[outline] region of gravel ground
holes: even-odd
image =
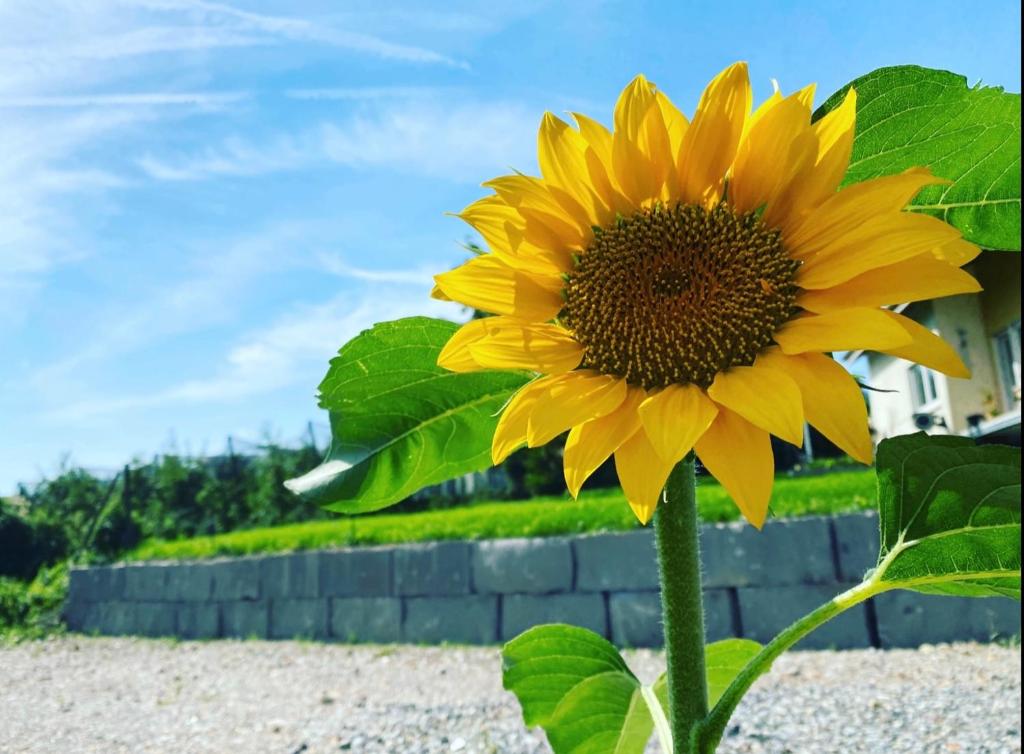
[[[320,754],[330,752],[424,754],[442,752],[531,754],[549,751],[540,733],[523,730],[516,700],[500,688],[498,651],[493,648],[439,648],[321,645],[297,642],[236,642],[182,643],[129,639],[65,637],[0,648],[0,753],[167,753]],[[897,651],[798,652],[786,654],[744,700],[720,751],[806,754],[880,752],[1021,753],[1021,649],[967,644]],[[628,661],[645,681],[657,675],[662,662],[659,652],[628,652]]]

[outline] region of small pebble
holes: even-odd
[[[4,754],[216,754],[233,751],[274,754],[448,754],[546,754],[550,751],[541,731],[524,729],[516,699],[501,687],[499,651],[495,648],[355,646],[262,641],[166,642],[140,639],[67,637],[0,647],[0,751]],[[722,754],[1021,754],[1021,648],[960,643],[908,650],[801,651],[784,654],[741,703],[718,750]],[[664,666],[662,653],[641,649],[624,654],[641,679],[652,683]],[[648,753],[659,751],[652,740]]]

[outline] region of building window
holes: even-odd
[[[997,366],[1005,409],[1010,410],[1020,407],[1021,397],[1021,325],[1019,320],[994,335],[994,342]]]
[[[934,371],[914,363],[909,370],[912,400],[915,410],[934,407],[938,399],[938,394]]]

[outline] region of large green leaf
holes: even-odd
[[[490,466],[490,445],[500,409],[512,393],[530,378],[524,373],[492,371],[456,375],[436,365],[438,354],[458,326],[445,320],[415,317],[375,325],[341,347],[320,387],[320,406],[330,412],[332,442],[325,461],[312,472],[286,483],[290,489],[330,509],[350,513],[376,510],[398,502],[424,487]]]
[[[709,708],[716,704],[728,686],[749,661],[761,651],[762,645],[752,640],[732,638],[711,643],[706,646],[705,653],[708,704]],[[653,686],[654,692],[663,709],[669,708],[666,674],[662,674]]]
[[[555,754],[641,754],[652,734],[654,723],[643,688],[613,645],[594,632],[565,624],[551,624],[531,628],[505,645],[502,652],[504,687],[516,694],[522,708],[525,723],[529,726],[539,725],[544,729]]]
[[[1020,94],[1005,93],[1000,87],[968,87],[965,77],[950,72],[913,66],[881,68],[853,81],[831,96],[814,115],[817,119],[838,105],[851,85],[857,91],[857,124],[852,159],[843,183],[857,182],[870,178],[898,173],[915,166],[929,167],[936,175],[953,181],[952,185],[924,188],[912,202],[909,209],[936,215],[960,229],[967,239],[988,249],[1021,250]]]
[[[881,535],[880,560],[873,578],[886,588],[905,588],[923,592],[967,596],[1009,596],[1020,600],[1021,540],[1021,490],[1020,449],[995,445],[976,446],[967,438],[916,434],[887,439],[880,444],[876,455]]]

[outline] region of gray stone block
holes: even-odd
[[[135,612],[135,632],[143,636],[154,637],[174,636],[177,632],[176,613],[176,605],[165,602],[139,602],[131,605],[130,609]]]
[[[212,575],[212,599],[219,601],[256,600],[262,597],[260,574],[260,560],[255,558],[244,558],[216,561],[209,564]]]
[[[328,637],[328,600],[312,598],[310,599],[271,599],[269,637],[275,639],[289,639],[293,638],[322,639]]]
[[[136,604],[119,601],[99,603],[96,614],[96,624],[94,630],[101,634],[118,636],[136,633],[137,619]]]
[[[100,630],[100,623],[101,603],[89,602],[79,599],[69,590],[69,596],[62,607],[61,616],[70,631],[88,633]]]
[[[264,639],[268,637],[269,617],[269,610],[266,601],[238,601],[221,604],[221,634],[226,637],[243,638],[255,638]]]
[[[342,641],[380,643],[395,643],[401,640],[401,622],[402,608],[400,599],[391,597],[352,597],[348,598],[333,598],[330,602],[331,609],[330,630],[331,636]]]
[[[205,563],[193,562],[168,566],[165,589],[169,599],[184,602],[205,602],[211,599],[213,588],[214,567]]]
[[[100,585],[100,576],[99,569],[89,568],[72,568],[69,573],[68,594],[68,602],[80,603],[82,604],[103,601]]]
[[[410,598],[405,600],[405,614],[402,630],[403,641],[415,643],[435,643],[448,642],[474,644],[496,643],[498,635],[498,597],[473,595],[456,597],[430,597]]]
[[[467,542],[451,541],[405,546],[394,549],[394,576],[395,594],[402,596],[449,595],[464,595],[470,592],[470,546]]]
[[[732,589],[705,589],[703,593],[704,601],[705,635],[707,643],[737,636],[738,627],[734,625],[732,598]]]
[[[539,594],[571,591],[573,584],[573,560],[570,542],[563,538],[534,538],[484,541],[474,544],[472,559],[473,587],[475,592],[488,594],[493,593],[526,593]]]
[[[319,562],[320,552],[302,552],[292,554],[268,557],[261,560],[261,576],[264,596],[270,598],[316,598],[320,595],[319,583],[320,567]]]
[[[507,641],[533,626],[551,623],[564,623],[588,629],[602,636],[608,636],[608,631],[604,595],[596,593],[583,594],[522,595],[518,594],[502,596],[501,625],[501,639]]]
[[[612,640],[616,645],[626,647],[659,647],[663,645],[662,609],[659,592],[622,592],[609,595],[609,610]],[[711,589],[704,592],[705,637],[708,643],[735,636],[729,590]]]
[[[829,586],[804,585],[800,586],[785,586],[741,588],[737,590],[743,632],[744,636],[762,643],[768,642],[793,622],[828,601],[843,589],[841,585]],[[871,643],[868,628],[868,619],[865,605],[860,604],[839,615],[821,626],[795,645],[800,649],[851,648],[869,647]]]
[[[182,603],[177,606],[177,633],[181,638],[190,639],[211,639],[220,636],[220,606],[215,603]]]
[[[761,532],[744,523],[704,526],[701,535],[701,548],[705,587],[813,584],[837,583],[832,548],[830,527],[828,518],[808,518],[804,519],[770,521]]]
[[[653,590],[659,587],[655,545],[652,530],[646,529],[633,532],[617,534],[604,534],[580,537],[573,541],[577,568],[576,589],[580,591],[636,591]]]
[[[878,516],[874,512],[867,514],[854,514],[839,516],[833,519],[833,526],[836,538],[839,577],[841,581],[856,582],[860,581],[866,572],[876,565],[880,541]]]
[[[391,593],[392,573],[392,550],[384,548],[368,548],[325,552],[320,553],[319,561],[320,571],[319,581],[320,595],[332,597],[367,597],[386,596]]]
[[[132,601],[164,601],[170,598],[167,589],[167,576],[170,570],[168,566],[160,564],[129,565],[124,568],[124,599]]]
[[[1020,604],[1014,600],[1000,597],[984,598],[950,597],[939,595],[929,595],[900,590],[885,593],[873,598],[880,644],[885,647],[914,647],[918,645],[962,641],[987,641],[1019,635],[1021,631],[1021,619]]]

